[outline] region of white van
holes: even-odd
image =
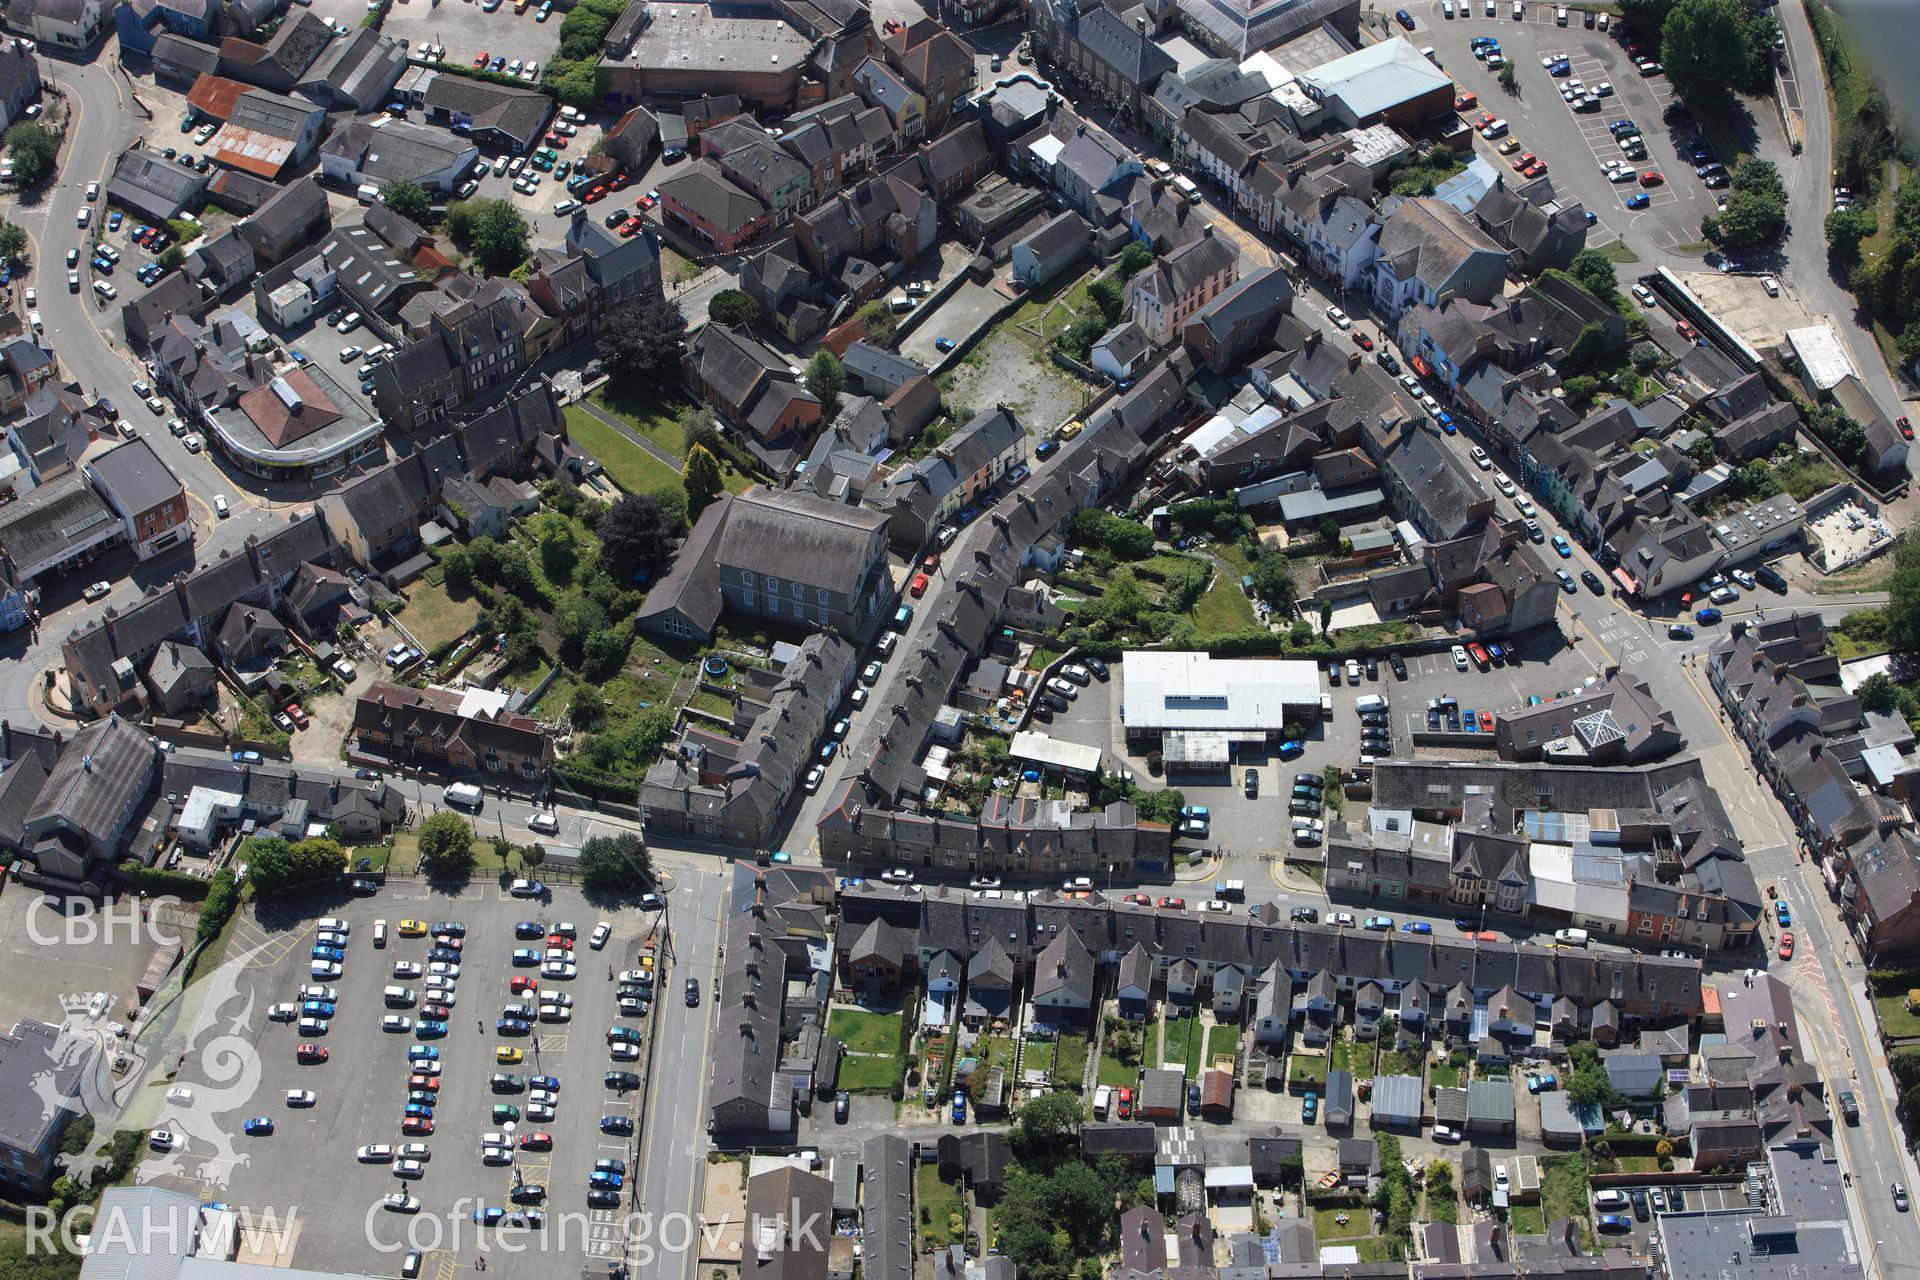
[[[364,184],[357,187],[356,198],[360,204],[370,206],[379,198],[380,190],[376,185]]]
[[[44,333],[44,328],[41,313],[36,310],[29,312],[29,320],[31,328],[35,333]]]
[[[1631,1201],[1627,1193],[1621,1190],[1612,1188],[1594,1192],[1593,1203],[1595,1209],[1603,1212],[1628,1209]]]
[[[1110,1113],[1112,1103],[1113,1091],[1111,1086],[1101,1085],[1096,1090],[1093,1107],[1096,1120],[1105,1120]]]
[[[1178,174],[1173,177],[1171,184],[1178,193],[1190,203],[1199,203],[1201,196],[1200,191],[1196,184],[1187,176]]]
[[[373,930],[373,943],[376,948],[384,948],[387,941],[387,922],[383,919],[376,919]]]
[[[1564,5],[1558,5],[1556,11],[1556,19],[1557,25],[1564,27],[1568,25],[1568,8]]]
[[[1424,57],[1437,66],[1440,64],[1435,48],[1431,46],[1421,48],[1420,53]]]
[[[1519,21],[1524,20],[1525,14],[1524,0],[1514,0],[1512,16],[1514,20]]]
[[[411,1007],[415,1001],[415,994],[411,988],[398,985],[390,985],[383,988],[383,997],[385,1005],[392,1008]]]
[[[1382,712],[1390,710],[1390,699],[1380,695],[1363,695],[1355,698],[1354,703],[1356,711],[1360,713],[1377,712]]]
[[[1578,928],[1558,929],[1554,934],[1556,944],[1575,947],[1586,947],[1589,941],[1589,932]]]
[[[1488,124],[1483,132],[1484,137],[1491,140],[1505,136],[1509,128],[1508,122],[1502,118],[1494,120]]]
[[[1334,716],[1334,710],[1333,701],[1330,694],[1321,694],[1320,699],[1321,712],[1323,720],[1331,720]]]
[[[1442,0],[1442,8],[1444,17],[1450,20],[1454,18],[1455,13],[1453,0]]]
[[[446,786],[443,791],[443,798],[446,803],[460,807],[477,809],[482,806],[484,794],[477,785],[466,783],[457,783]]]

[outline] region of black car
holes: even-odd
[[[1056,694],[1048,693],[1042,695],[1039,700],[1039,704],[1054,712],[1065,712],[1068,708],[1067,700]]]
[[[1244,793],[1247,798],[1258,798],[1258,775],[1255,769],[1249,768],[1244,771]]]
[[[1408,677],[1408,670],[1403,656],[1397,651],[1393,651],[1386,656],[1396,678],[1405,681]]]
[[[1082,664],[1098,678],[1104,681],[1109,678],[1110,672],[1108,665],[1101,659],[1093,657],[1083,659]]]
[[[1290,802],[1289,811],[1292,816],[1318,816],[1321,810],[1321,804],[1317,801],[1301,799],[1295,799]]]
[[[850,1097],[848,1091],[840,1091],[835,1094],[834,1111],[834,1118],[837,1123],[846,1123],[849,1117]]]
[[[630,1135],[634,1128],[634,1122],[630,1116],[618,1115],[603,1115],[600,1120],[600,1132],[611,1135]]]
[[[1365,668],[1368,680],[1378,680],[1378,663],[1375,657],[1369,656],[1365,661]]]
[[[514,1203],[539,1203],[545,1199],[544,1183],[522,1182],[511,1188],[509,1196]]]
[[[1397,376],[1400,371],[1399,363],[1389,351],[1382,349],[1377,352],[1375,357],[1378,364],[1391,375]]]
[[[379,885],[374,881],[362,878],[355,878],[350,883],[350,891],[357,896],[374,896],[378,891]]]
[[[434,936],[444,935],[459,938],[465,938],[466,928],[463,922],[455,920],[435,922],[431,927],[430,932]]]
[[[616,1070],[606,1072],[603,1079],[606,1088],[624,1092],[639,1088],[640,1082],[639,1077],[634,1072]],[[607,1119],[603,1116],[603,1128]]]
[[[628,210],[624,208],[616,208],[607,214],[603,220],[605,227],[614,228],[622,224],[631,216]]]
[[[1580,578],[1581,582],[1595,595],[1603,597],[1606,593],[1606,588],[1601,578],[1590,569],[1581,571]]]
[[[685,989],[685,1001],[688,1008],[697,1007],[700,1002],[700,986],[697,978],[690,977],[686,980]]]
[[[327,315],[326,322],[330,327],[337,326],[347,313],[349,308],[342,306],[335,309]],[[172,152],[167,153],[171,159]]]
[[[1317,791],[1324,789],[1324,778],[1319,774],[1311,772],[1302,772],[1295,775],[1293,780],[1295,785],[1309,787]]]
[[[1635,1218],[1639,1221],[1644,1222],[1649,1220],[1649,1210],[1648,1199],[1645,1189],[1636,1187],[1629,1190],[1629,1196]]]
[[[1753,571],[1754,577],[1761,584],[1778,593],[1785,593],[1788,588],[1787,580],[1776,569],[1769,565],[1757,565]]]
[[[1667,629],[1669,638],[1677,640],[1689,640],[1694,638],[1695,632],[1693,626],[1683,623],[1671,623]]]
[[[592,1189],[587,1192],[587,1202],[590,1207],[601,1208],[618,1208],[620,1201],[620,1193],[616,1191],[603,1189]]]
[[[1317,923],[1319,919],[1317,909],[1309,907],[1295,907],[1290,912],[1290,921],[1298,923]]]

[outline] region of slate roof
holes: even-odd
[[[1077,39],[1091,56],[1107,66],[1122,82],[1149,93],[1161,76],[1175,68],[1174,58],[1112,8],[1096,7],[1080,17],[1076,30]]]
[[[39,486],[0,510],[0,551],[20,572],[60,555],[64,550],[97,533],[101,527],[113,521],[114,516],[95,491],[80,475],[71,473]]]
[[[872,533],[885,527],[884,515],[819,498],[804,492],[774,492],[758,486],[736,495],[714,554],[719,563],[829,590],[850,597],[857,594],[869,568],[867,549]]]
[[[127,441],[90,459],[88,465],[100,483],[132,515],[137,515],[183,495],[184,489],[180,481],[144,438]]]
[[[700,160],[660,185],[663,198],[670,197],[724,231],[736,233],[767,212],[759,199],[732,182],[709,161]]]
[[[441,73],[434,75],[427,87],[423,102],[429,110],[463,114],[469,118],[474,129],[493,129],[519,139],[533,139],[553,112],[553,101],[546,94],[469,77]],[[626,125],[636,113],[630,111],[620,124]]]
[[[60,755],[26,815],[26,826],[50,822],[85,833],[95,845],[109,844],[119,832],[112,824],[126,814],[149,785],[158,751],[152,739],[128,721],[113,716],[76,731]]]

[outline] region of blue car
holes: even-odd
[[[623,1187],[624,1179],[621,1174],[608,1171],[596,1171],[590,1174],[589,1185],[591,1189],[612,1190],[619,1190]]]
[[[1630,210],[1637,210],[1647,208],[1650,204],[1650,197],[1645,193],[1637,193],[1625,200],[1625,207]]]
[[[415,1032],[417,1040],[423,1040],[444,1038],[447,1033],[447,1022],[439,1020],[423,1019],[416,1024]]]
[[[829,762],[833,759],[839,745],[837,741],[829,740],[823,746],[820,752],[820,758],[822,762]]]
[[[247,1136],[262,1136],[271,1135],[274,1131],[274,1121],[267,1117],[257,1117],[244,1122],[243,1131]]]
[[[504,1208],[483,1206],[474,1210],[471,1216],[474,1223],[485,1226],[498,1224],[505,1216]]]
[[[256,764],[262,763],[262,756],[258,751],[250,750],[236,750],[231,753],[231,758],[235,763]]]
[[[496,1021],[496,1030],[498,1034],[505,1036],[524,1036],[530,1034],[533,1023],[515,1018],[501,1018]]]
[[[958,344],[952,338],[943,336],[936,339],[935,344],[937,350],[944,353],[953,351]]]
[[[1565,536],[1556,534],[1551,539],[1551,544],[1558,555],[1562,558],[1572,558],[1572,548]]]
[[[304,1015],[325,1018],[333,1018],[335,1011],[335,1006],[333,1002],[324,1000],[309,1000],[302,1003],[301,1010]]]
[[[1632,1219],[1625,1215],[1617,1214],[1602,1214],[1597,1220],[1597,1228],[1602,1233],[1626,1233],[1632,1231]]]
[[[114,265],[106,259],[95,257],[90,262],[91,269],[99,274],[111,276],[114,272]]]
[[[503,72],[506,60],[503,56],[496,56],[492,59],[489,70],[496,73]]]
[[[1414,29],[1415,25],[1414,19],[1407,9],[1402,8],[1396,11],[1395,18],[1404,28],[1410,31]]]
[[[1718,623],[1722,618],[1722,614],[1719,609],[1712,607],[1707,607],[1699,610],[1695,615],[1696,622],[1701,625],[1710,625]]]
[[[1408,921],[1401,926],[1401,931],[1408,934],[1419,935],[1431,935],[1433,931],[1430,923],[1423,921]]]
[[[425,1046],[415,1046],[408,1050],[407,1058],[410,1063],[418,1062],[439,1061],[440,1053],[437,1047]]]
[[[123,221],[123,216],[120,211],[114,210],[109,214],[108,221],[108,229],[111,231],[116,231],[120,229]]]
[[[529,1076],[528,1084],[531,1089],[540,1089],[558,1093],[561,1086],[558,1078],[548,1075]]]
[[[956,1089],[953,1095],[951,1110],[952,1121],[957,1124],[965,1122],[967,1098],[964,1091]]]
[[[344,961],[345,952],[339,948],[324,946],[316,946],[311,949],[310,956],[312,960],[340,963]]]
[[[1787,927],[1791,925],[1791,917],[1789,905],[1785,900],[1776,901],[1775,913],[1777,922],[1781,927]]]
[[[433,1114],[433,1108],[419,1103],[408,1103],[404,1109],[404,1116],[412,1118],[432,1119]]]
[[[515,925],[515,937],[522,939],[536,939],[545,937],[548,929],[544,923],[537,921],[521,921]]]
[[[1279,753],[1282,758],[1289,758],[1302,754],[1305,748],[1304,740],[1285,740],[1280,744]]]
[[[1462,720],[1467,732],[1478,732],[1478,714],[1476,709],[1466,709],[1463,713]]]
[[[535,967],[541,963],[541,954],[538,950],[522,948],[512,951],[511,964],[516,967]]]

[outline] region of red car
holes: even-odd
[[[1639,178],[1639,183],[1644,187],[1652,187],[1662,185],[1664,181],[1664,176],[1659,169],[1652,169],[1642,173]]]
[[[1697,330],[1688,322],[1683,320],[1676,323],[1676,331],[1690,342],[1698,340]]]
[[[1492,930],[1481,930],[1468,935],[1473,940],[1483,942],[1497,942],[1500,936]]]
[[[1454,104],[1456,112],[1464,112],[1472,109],[1478,105],[1477,95],[1471,92],[1467,92],[1457,96]]]
[[[1482,671],[1488,670],[1491,663],[1490,655],[1483,645],[1475,641],[1468,646],[1468,651],[1475,665]]]
[[[1159,901],[1158,906],[1163,909],[1184,910],[1186,906],[1184,899],[1176,897],[1162,897]]]
[[[515,994],[534,991],[538,989],[537,979],[520,975],[516,975],[510,979],[510,991]]]
[[[1911,441],[1915,439],[1914,431],[1907,416],[1901,416],[1896,421],[1896,425],[1904,438]]]
[[[520,1142],[520,1148],[524,1150],[550,1150],[554,1141],[550,1132],[538,1131],[522,1135]]]
[[[1529,179],[1538,178],[1546,173],[1548,166],[1544,160],[1536,160],[1522,171],[1523,176]]]
[[[1497,118],[1492,112],[1484,112],[1478,121],[1474,122],[1473,127],[1477,130],[1484,132],[1487,127],[1494,123]]]
[[[472,65],[477,69],[483,69],[490,63],[490,54],[486,51],[482,51],[474,57]]]
[[[1125,901],[1133,905],[1144,907],[1150,907],[1152,904],[1152,899],[1147,895],[1139,893],[1127,895]]]
[[[597,202],[605,198],[608,193],[608,189],[604,185],[596,184],[587,189],[582,197],[583,203],[590,204]]]
[[[627,219],[619,228],[617,234],[623,238],[630,238],[639,232],[645,224],[641,218],[634,216]]]
[[[910,584],[910,594],[915,598],[920,598],[925,594],[930,582],[928,575],[923,572],[915,575]]]
[[[1355,329],[1351,334],[1353,342],[1363,350],[1372,350],[1375,345],[1374,340],[1367,334]]]
[[[1530,165],[1537,162],[1537,158],[1532,152],[1523,151],[1510,161],[1511,167],[1517,172],[1522,171]]]
[[[1792,932],[1785,932],[1781,936],[1777,951],[1779,958],[1783,960],[1789,960],[1793,957],[1795,941]]]
[[[658,202],[651,196],[643,196],[637,201],[636,206],[638,209],[644,211],[653,209]]]
[[[564,149],[569,145],[565,135],[550,132],[545,135],[543,140],[547,146],[557,149]]]
[[[440,1078],[436,1076],[416,1074],[409,1077],[408,1090],[424,1090],[436,1093],[440,1087]]]
[[[410,1136],[431,1136],[434,1131],[434,1121],[430,1118],[414,1116],[404,1118],[401,1126],[402,1134]]]
[[[937,571],[940,561],[940,554],[936,552],[924,556],[921,566],[922,570],[930,574]]]
[[[310,727],[310,717],[298,703],[291,703],[285,709],[285,713],[303,730]]]
[[[305,1043],[298,1046],[296,1053],[296,1061],[304,1064],[315,1063],[325,1063],[330,1057],[329,1051],[326,1047],[313,1043]]]
[[[1118,1101],[1118,1114],[1121,1119],[1131,1118],[1133,1102],[1133,1090],[1128,1087],[1124,1087],[1119,1090]]]
[[[609,189],[613,191],[624,190],[630,185],[632,180],[628,174],[623,172],[612,177],[608,182]]]
[[[1631,58],[1640,55],[1646,51],[1644,45],[1637,41],[1630,41],[1625,46],[1625,51]]]
[[[574,939],[565,935],[556,933],[550,935],[547,940],[547,946],[550,948],[570,950],[574,949]]]

